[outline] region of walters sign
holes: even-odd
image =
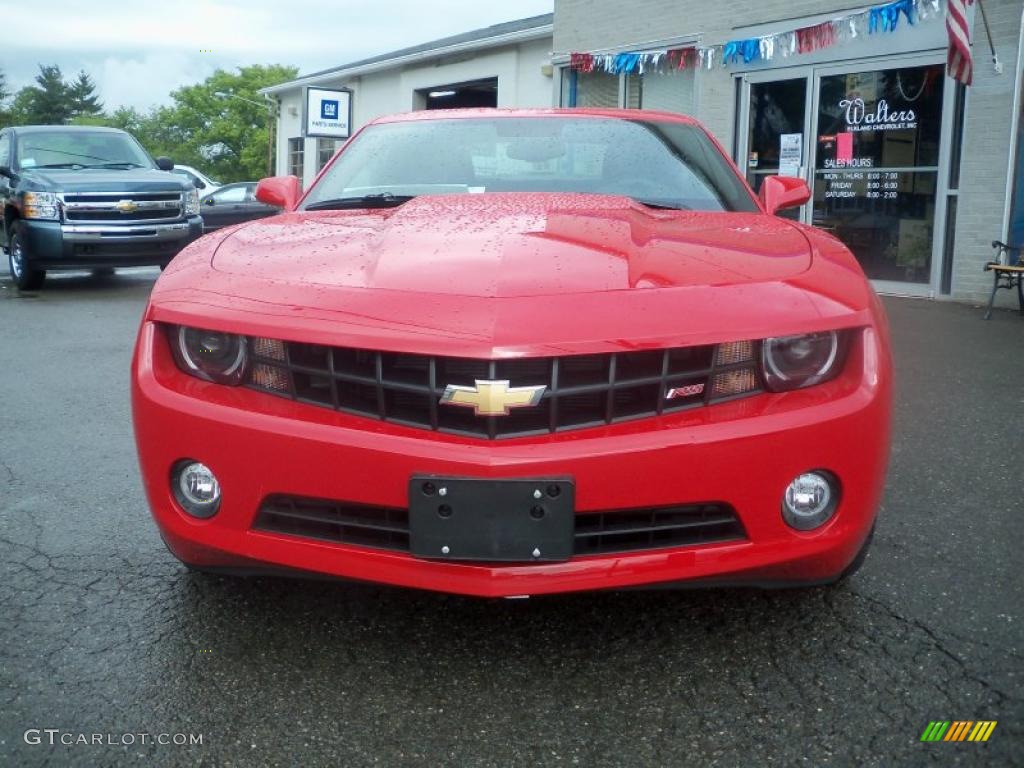
[[[848,131],[856,132],[882,130],[916,129],[917,125],[917,116],[913,109],[896,110],[890,108],[885,98],[878,100],[873,109],[869,110],[862,98],[846,98],[839,101],[839,108],[844,111]]]

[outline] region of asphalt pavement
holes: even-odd
[[[862,571],[839,588],[779,591],[620,592],[496,602],[361,585],[281,579],[238,580],[190,574],[164,550],[143,498],[132,440],[127,376],[135,330],[157,270],[131,270],[106,278],[55,276],[39,294],[20,295],[0,272],[0,765],[435,766],[671,766],[1024,765],[1024,577],[1024,318],[1003,310],[985,323],[978,308],[951,303],[889,298],[897,365],[897,403],[891,472],[873,549]],[[998,720],[988,743],[922,743],[919,739],[929,720]],[[203,743],[175,745],[179,736]]]

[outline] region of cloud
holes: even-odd
[[[202,80],[219,67],[228,69],[249,64],[291,64],[309,72],[496,23],[551,11],[553,0],[518,0],[513,4],[480,3],[476,0],[453,0],[425,3],[420,0],[345,0],[166,0],[160,3],[92,3],[84,14],[80,0],[47,0],[44,24],[40,22],[39,6],[24,2],[4,9],[5,51],[4,71],[13,90],[29,84],[37,71],[37,63],[58,64],[69,76],[81,68],[92,74],[107,108],[122,105],[144,108],[168,102],[171,89]]]

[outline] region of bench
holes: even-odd
[[[983,270],[994,272],[994,283],[992,291],[984,318],[986,320],[990,319],[993,305],[997,291],[1001,288],[1010,289],[1017,288],[1020,312],[1024,316],[1024,263],[1021,246],[1011,246],[999,241],[993,241],[991,246],[997,250],[997,261],[987,262]]]

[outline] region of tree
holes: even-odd
[[[39,65],[40,72],[35,79],[37,85],[22,89],[16,98],[16,106],[20,101],[22,108],[28,112],[25,116],[28,123],[49,125],[66,123],[72,115],[69,105],[68,87],[64,82],[60,68],[56,65]]]
[[[160,118],[159,125],[150,138],[166,153],[179,162],[202,167],[212,176],[226,182],[259,178],[266,174],[269,105],[258,92],[260,88],[293,79],[297,76],[297,68],[280,65],[253,65],[239,68],[237,72],[218,70],[202,83],[181,88],[172,93],[173,107],[158,110]],[[157,151],[147,144],[151,152]]]
[[[83,116],[97,116],[103,114],[103,106],[95,92],[95,84],[88,74],[83,70],[78,73],[77,78],[66,86],[69,110],[72,118]]]
[[[7,101],[11,95],[7,85],[6,75],[0,69],[0,128],[10,124],[10,115],[7,109]]]

